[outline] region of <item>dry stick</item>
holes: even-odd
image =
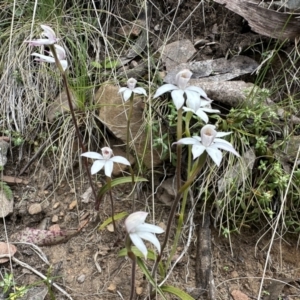
[[[80,133],[75,115],[73,106],[72,102],[69,88],[68,83],[65,72],[62,68],[62,67],[58,58],[57,55],[54,45],[49,45],[50,49],[53,54],[57,67],[58,67],[63,79],[64,85],[65,85],[69,108],[77,137],[79,142],[80,147],[83,153],[87,151],[86,150],[83,143],[82,137]],[[97,196],[89,170],[88,163],[86,158],[83,159],[88,176],[88,178],[95,200],[95,210],[99,210],[100,201],[97,198]]]

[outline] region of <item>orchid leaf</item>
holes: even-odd
[[[180,289],[173,286],[162,286],[160,287],[163,292],[172,294],[178,297],[183,300],[193,300],[195,299]]]
[[[112,218],[113,217],[110,217],[104,221],[99,227],[99,228],[97,229],[102,230],[113,221]],[[128,213],[126,212],[123,212],[119,213],[115,215],[114,216],[114,220],[117,221],[122,219],[128,215]]]
[[[131,183],[132,181],[132,177],[130,176],[125,176],[127,177],[122,177],[114,179],[111,182],[111,188],[112,188],[118,185],[127,183]],[[99,190],[98,194],[98,198],[101,198],[109,189],[110,188],[108,184],[106,184]],[[148,181],[147,179],[140,177],[134,177],[134,182],[144,182]]]
[[[145,265],[143,261],[140,257],[137,257],[137,263],[140,268],[146,277],[149,282],[150,282],[160,295],[161,295],[162,299],[167,300],[164,295],[163,292],[159,286],[158,287],[155,281]]]

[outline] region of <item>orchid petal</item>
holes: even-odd
[[[58,59],[60,60],[64,60],[66,57],[66,52],[64,48],[59,45],[55,44],[54,46],[57,54]],[[53,55],[52,52],[51,55]]]
[[[178,89],[178,87],[172,84],[165,84],[163,85],[157,89],[157,90],[154,96],[153,95],[153,99],[157,98],[158,97],[167,92],[168,92]]]
[[[210,100],[207,95],[202,88],[195,86],[190,86],[186,88],[186,90],[191,91],[198,92],[196,93],[201,94],[199,95],[207,100]]]
[[[61,60],[59,61],[61,65],[63,70],[65,71],[67,69],[68,65],[68,64],[67,60]]]
[[[130,99],[130,98],[132,94],[132,90],[131,90],[127,88],[123,93],[123,99],[125,102]]]
[[[232,144],[226,140],[225,139],[215,138],[214,141],[216,143],[223,143],[228,145],[232,147]]]
[[[171,96],[174,104],[177,110],[178,110],[183,106],[184,102],[184,96],[183,98],[184,91],[182,90],[176,89],[178,90],[174,90],[171,92]]]
[[[145,259],[147,258],[147,254],[148,252],[146,247],[140,236],[136,233],[130,233],[129,235],[132,242],[138,249],[139,250],[141,251],[145,258]]]
[[[180,139],[176,142],[172,143],[174,144],[178,144],[191,145],[198,144],[199,142],[193,138],[189,137],[188,138],[184,138]]]
[[[135,88],[137,81],[135,78],[129,78],[127,82],[127,87],[132,90]]]
[[[189,107],[194,109],[195,110],[201,106],[201,100],[199,94],[193,91],[190,91],[186,89],[185,92],[185,93],[187,97],[186,105]]]
[[[148,214],[148,213],[140,211],[130,214],[126,219],[125,222],[125,227],[127,232],[130,233],[135,231],[135,228],[144,223],[146,218]]]
[[[226,136],[232,133],[233,132],[218,132],[216,136],[217,138]]]
[[[48,39],[53,41],[53,43],[57,41],[56,35],[54,31],[50,26],[46,25],[41,25],[41,28],[44,30],[43,35],[47,37],[48,37]]]
[[[107,177],[111,177],[111,176],[113,169],[113,161],[110,159],[105,161],[105,165],[104,168],[105,174]]]
[[[239,153],[235,150],[232,146],[225,143],[223,143],[217,142],[219,143],[215,143],[211,146],[213,146],[213,148],[220,148],[220,149],[228,151],[232,153],[238,157],[240,157]]]
[[[209,120],[207,115],[200,107],[196,112],[195,114],[206,123],[208,123],[208,119]]]
[[[201,144],[196,144],[192,146],[192,149],[193,159],[195,159],[202,155],[203,153],[206,149],[206,147]]]
[[[34,60],[42,62],[54,63],[55,61],[55,59],[53,57],[44,55],[37,53],[32,53],[31,56],[39,57],[38,58]]]
[[[100,154],[96,152],[85,152],[80,155],[86,157],[93,159],[103,159],[103,156]]]
[[[182,107],[183,111],[186,112],[191,112],[195,113],[196,112],[192,109],[188,107],[184,107],[186,106]]]
[[[129,165],[129,166],[131,165],[129,161],[125,158],[121,156],[115,156],[111,158],[110,157],[110,161],[123,164],[125,165]]]
[[[193,73],[189,70],[188,69],[184,69],[176,74],[175,80],[178,87],[183,90],[185,89]]]
[[[164,232],[164,230],[160,227],[152,224],[144,223],[142,224],[141,224],[136,227],[137,231],[150,232],[154,233],[158,233],[159,234]]]
[[[202,109],[202,111],[210,113],[220,113],[220,111],[216,109],[206,108],[205,107],[200,109]]]
[[[151,243],[155,246],[159,253],[161,252],[161,246],[159,242],[159,241],[155,235],[149,232],[138,232],[139,237],[140,237],[145,240],[149,241]]]
[[[212,147],[208,147],[207,149],[206,147],[206,150],[208,154],[217,166],[219,167],[222,160],[222,152],[219,150]]]
[[[142,94],[146,96],[147,96],[147,94],[144,88],[138,87],[136,88],[135,89],[134,87],[133,92],[137,94]]]
[[[46,39],[39,39],[35,40],[29,40],[24,42],[28,43],[31,46],[37,46],[50,45],[54,43],[52,40]]]
[[[94,161],[94,162],[91,169],[91,174],[93,175],[100,171],[104,166],[106,162],[105,160],[98,160]]]
[[[119,93],[124,93],[125,91],[126,89],[127,91],[128,87],[121,87],[118,92]]]

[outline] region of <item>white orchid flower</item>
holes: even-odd
[[[150,242],[155,246],[159,253],[161,252],[161,247],[159,242],[157,238],[154,234],[160,234],[164,232],[162,228],[158,226],[146,223],[145,222],[146,216],[147,218],[148,213],[140,211],[139,212],[135,212],[131,214],[126,218],[125,223],[125,227],[128,234],[133,244],[141,251],[145,258],[147,258],[147,252],[148,254],[147,248],[142,239],[146,240]]]
[[[130,165],[130,162],[125,158],[121,156],[113,156],[113,152],[111,148],[107,147],[104,147],[101,149],[102,155],[96,152],[86,152],[80,155],[89,158],[96,159],[93,164],[91,170],[91,174],[93,175],[100,171],[103,167],[104,169],[105,175],[110,178],[113,170],[113,164],[116,163],[120,163],[126,165]]]
[[[201,97],[209,101],[210,100],[205,92],[200,87],[192,86],[188,86],[188,83],[192,75],[191,71],[187,69],[178,72],[175,79],[177,85],[171,84],[165,84],[158,88],[154,96],[156,98],[167,92],[171,92],[171,96],[174,104],[178,110],[184,105],[185,99],[186,95],[186,100],[190,103],[194,103],[194,107],[200,101]]]
[[[127,82],[127,87],[122,87],[119,89],[119,93],[121,93],[124,101],[127,102],[125,101],[129,100],[132,94],[133,93],[138,94],[142,94],[146,96],[147,96],[147,94],[144,88],[139,87],[135,87],[137,82],[137,80],[133,78],[129,78]]]
[[[222,160],[222,153],[218,148],[228,151],[232,153],[238,157],[240,156],[233,147],[232,144],[227,141],[219,138],[230,134],[232,132],[218,132],[215,130],[215,126],[211,125],[205,125],[201,130],[201,137],[196,136],[188,138],[183,138],[173,144],[179,144],[192,145],[192,149],[193,159],[195,159],[202,155],[205,150],[217,166],[219,166]]]
[[[209,121],[208,117],[206,113],[220,113],[220,111],[215,109],[212,109],[211,106],[211,101],[201,99],[200,101],[191,101],[189,98],[186,102],[187,107],[183,107],[183,109],[185,112],[190,111],[194,113],[195,114],[206,123]]]
[[[54,45],[56,52],[57,56],[62,67],[64,71],[67,69],[68,65],[66,58],[66,52],[64,48],[56,44]],[[49,56],[44,55],[37,53],[33,53],[30,55],[37,57],[36,59],[35,57],[35,61],[53,63],[55,63],[55,60],[51,51],[49,51]]]
[[[48,37],[45,39],[41,39],[25,41],[26,42],[30,44],[28,45],[34,46],[51,45],[55,44],[59,39],[57,38],[55,33],[51,27],[46,25],[41,25],[41,27],[44,31],[43,30],[42,36]]]

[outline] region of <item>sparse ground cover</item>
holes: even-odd
[[[158,283],[164,282],[154,299],[300,299],[299,204],[298,136],[299,132],[299,55],[295,41],[271,39],[252,32],[245,19],[212,1],[152,1],[147,2],[125,1],[53,1],[39,2],[2,1],[0,30],[0,87],[2,99],[0,103],[1,183],[1,197],[14,206],[7,216],[1,218],[0,242],[16,242],[17,251],[14,257],[0,265],[0,299],[131,299],[131,260],[126,257],[124,220],[133,210],[149,212],[147,221],[166,230],[173,202],[178,200],[175,217],[156,277]],[[59,39],[58,44],[65,49],[68,66],[66,74],[78,127],[86,150],[100,152],[105,145],[112,147],[115,155],[126,156],[133,165],[133,171],[140,180],[132,187],[129,169],[114,169],[112,178],[127,178],[126,183],[116,185],[109,194],[104,192],[97,211],[82,156],[82,152],[67,100],[67,92],[60,73],[55,65],[34,61],[33,52],[49,56],[49,47],[31,47],[23,41],[40,38],[42,23],[51,26]],[[257,63],[256,70],[217,84],[218,88],[225,87],[220,98],[208,83],[211,79],[229,72],[225,67],[212,69],[199,84],[214,101],[211,107],[216,111],[207,113],[208,117],[184,113],[179,115],[169,93],[154,94],[174,68],[181,63],[237,58],[244,55]],[[182,185],[174,176],[178,170],[179,153],[173,143],[177,141],[180,127],[184,137],[198,135],[207,121],[217,126],[218,132],[231,132],[227,139],[242,157],[223,153],[222,162],[217,166],[218,159],[208,160],[180,199],[176,197],[176,183]],[[140,264],[141,260],[151,273],[154,263],[154,249],[146,261],[139,257],[134,287],[136,299],[144,299],[148,296],[151,279]],[[191,146],[183,145],[180,165],[182,184],[194,175],[192,167],[198,165],[189,152]],[[147,95],[124,102],[119,91],[132,76],[137,79],[139,88],[145,89]],[[192,44],[190,61],[182,61],[178,54],[174,64],[168,44],[186,39]],[[38,243],[42,251],[20,242],[20,232],[26,228],[45,234]],[[91,177],[96,192],[107,185],[106,177],[100,173]],[[248,83],[239,95],[226,93],[234,90],[243,81]],[[116,228],[112,227],[111,195],[113,200]],[[195,70],[191,85],[202,77]],[[60,233],[48,239],[49,229]],[[34,273],[33,269],[41,273],[44,279]],[[164,48],[168,49],[166,56],[161,54]],[[157,235],[162,244],[165,237]],[[28,270],[20,261],[33,268]],[[241,100],[231,102],[224,98]],[[179,47],[188,49],[187,43]]]

